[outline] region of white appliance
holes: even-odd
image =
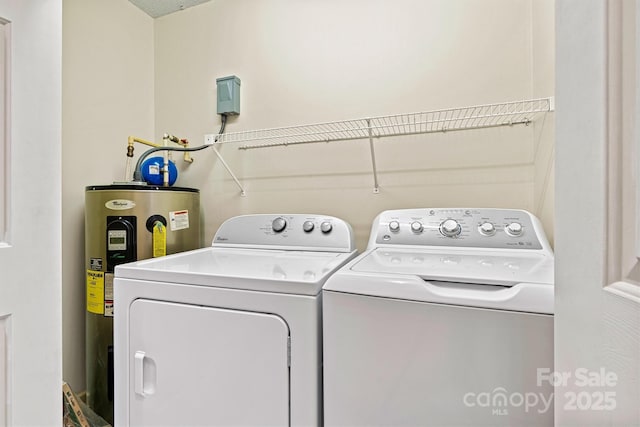
[[[553,373],[553,255],[540,223],[532,214],[519,210],[488,209],[410,209],[385,211],[375,219],[366,251],[331,277],[323,288],[324,381],[324,426],[553,426],[553,391],[548,377]]]
[[[116,310],[114,322],[115,382],[115,426],[315,426],[322,422],[322,397],[321,288],[329,276],[355,256],[352,229],[346,222],[333,216],[297,215],[251,215],[232,218],[222,224],[215,236],[211,247],[117,266],[114,286]]]

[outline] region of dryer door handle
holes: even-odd
[[[157,374],[155,361],[151,358],[143,351],[136,351],[134,358],[134,392],[142,397],[146,397],[154,394],[156,390]]]
[[[134,392],[139,395],[145,397],[144,386],[144,368],[145,352],[141,351],[136,351],[134,358]]]

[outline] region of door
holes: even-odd
[[[140,299],[133,302],[130,308],[129,341],[129,426],[159,426],[168,425],[203,426],[289,426],[289,328],[280,317],[273,315]]]
[[[640,426],[640,246],[638,238],[640,225],[640,171],[638,164],[640,149],[640,41],[636,39],[640,20],[640,2],[633,0],[557,0],[556,15],[557,42],[556,147],[556,263],[555,374],[542,373],[540,381],[555,383],[556,426]]]
[[[0,425],[31,425],[46,426],[61,425],[61,302],[60,217],[61,86],[61,0],[40,0],[28,1],[0,0],[0,281]]]

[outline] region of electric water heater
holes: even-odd
[[[87,404],[107,421],[113,424],[113,313],[120,308],[113,305],[113,280],[114,268],[120,264],[198,248],[202,247],[200,227],[200,197],[199,190],[188,188],[125,184],[85,187],[85,259],[86,281],[86,348]]]

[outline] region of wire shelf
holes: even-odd
[[[312,143],[378,138],[394,136],[432,133],[515,125],[522,124],[528,125],[540,115],[554,110],[554,97],[536,99],[440,110],[425,112],[402,114],[314,124],[258,130],[227,133],[220,135],[218,143],[243,143],[238,149],[249,149]]]

